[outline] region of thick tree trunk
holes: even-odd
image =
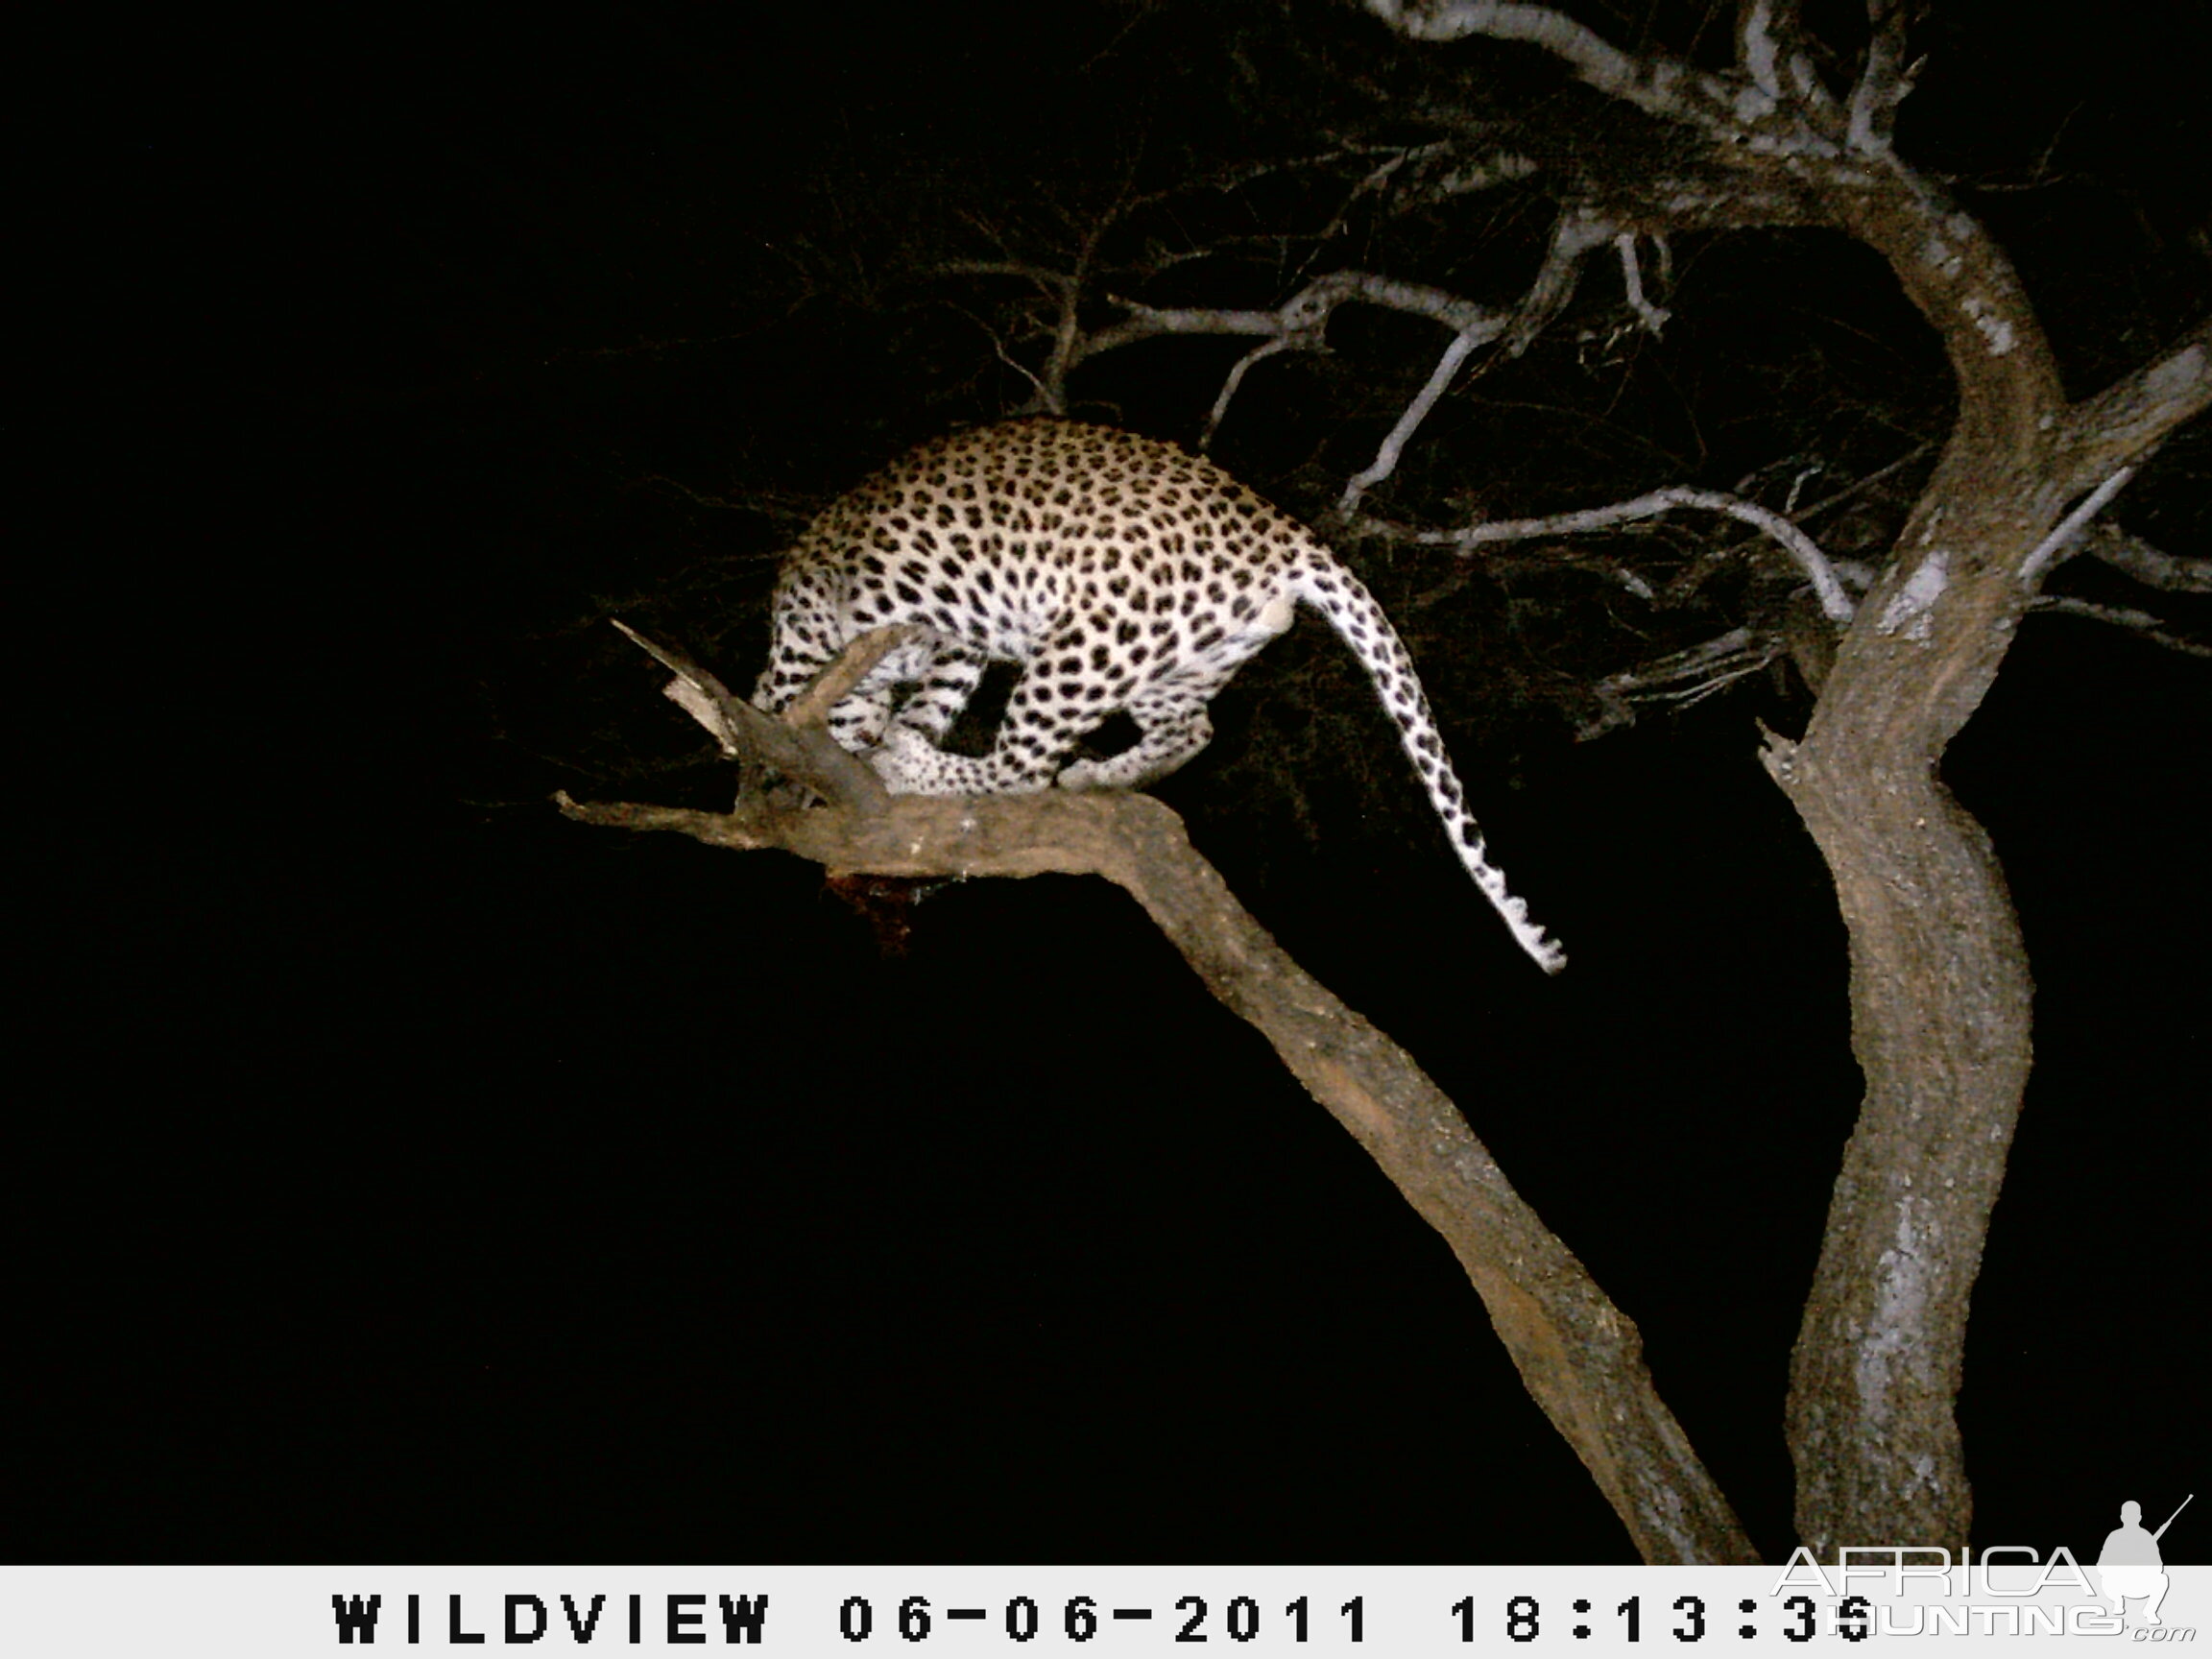
[[[2061,515],[2079,497],[2091,517],[2164,433],[2212,403],[2212,322],[2201,323],[2168,354],[2093,398],[2069,405],[2034,308],[2006,255],[1973,216],[1898,156],[1889,142],[1894,110],[1911,91],[1906,8],[1882,4],[1846,106],[1813,70],[1801,8],[1788,0],[1740,8],[1735,69],[1716,73],[1655,51],[1631,55],[1553,7],[1449,0],[1365,0],[1369,9],[1406,36],[1445,41],[1478,34],[1541,46],[1597,89],[1703,139],[1713,177],[1697,190],[1656,173],[1635,212],[1616,190],[1604,213],[1644,232],[1695,226],[1822,225],[1879,252],[1942,343],[1959,390],[1959,415],[1945,453],[1895,552],[1839,646],[1803,742],[1773,739],[1764,758],[1814,834],[1836,880],[1850,940],[1853,1040],[1867,1092],[1836,1188],[1823,1252],[1793,1356],[1789,1419],[1801,1538],[1828,1560],[1838,1545],[1965,1545],[1972,1508],[1955,1417],[1967,1309],[2029,1070],[2031,983],[2020,931],[1990,839],[1943,789],[1936,770],[1946,746],[1981,703],[2046,571],[2065,552]]]
[[[1944,586],[1921,604],[1905,584],[1874,599],[1839,656],[1804,741],[1772,741],[1764,758],[1806,822],[1834,876],[1849,935],[1853,1042],[1867,1092],[1836,1185],[1823,1248],[1793,1356],[1787,1426],[1796,1472],[1799,1537],[1826,1561],[1839,1545],[1917,1543],[1960,1549],[1967,1540],[1972,1503],[1955,1415],[1969,1303],[2030,1069],[2032,984],[2021,932],[1990,838],[1939,782],[1936,762],[1955,724],[1935,706],[1953,697],[1980,701],[2019,612],[2016,567],[2028,526],[2007,522],[2009,492],[1987,474],[1968,495],[1933,488],[1916,523],[1952,526],[1981,542],[1965,560],[1930,550],[1919,567],[1940,560]]]
[[[1960,390],[1955,431],[1886,571],[1841,643],[1802,742],[1772,741],[1764,758],[1813,833],[1835,878],[1850,942],[1853,1045],[1867,1091],[1835,1190],[1821,1257],[1794,1349],[1788,1414],[1800,1540],[1830,1561],[1839,1546],[1917,1544],[1962,1550],[1973,1508],[1955,1413],[1970,1299],[2030,1072],[2032,984],[2020,928],[1990,837],[1940,784],[1939,759],[1991,685],[2051,559],[2068,503],[2102,482],[2115,488],[2159,429],[2204,406],[2205,349],[2194,343],[2085,404],[2068,405],[2035,315],[2000,248],[1925,186],[1830,196],[1843,228],[1884,252],[1909,295],[1941,334]]]

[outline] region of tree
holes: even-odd
[[[1478,39],[1423,77],[1421,97],[1376,98],[1390,115],[1324,152],[1120,199],[1074,219],[1070,248],[999,216],[990,256],[943,252],[932,279],[957,285],[1036,410],[1079,411],[1087,373],[1139,343],[1214,334],[1258,341],[1228,365],[1201,431],[1211,440],[1278,355],[1326,350],[1338,311],[1370,305],[1420,319],[1448,336],[1427,370],[1349,393],[1396,410],[1361,467],[1340,477],[1326,526],[1342,543],[1438,549],[1463,573],[1479,550],[1539,538],[1643,596],[1686,584],[1680,564],[1566,541],[1675,511],[1715,511],[1748,525],[1775,549],[1732,627],[1583,684],[1575,704],[1589,730],[1622,723],[1639,703],[1701,695],[1786,658],[1815,696],[1801,737],[1769,734],[1762,758],[1827,861],[1849,935],[1853,1049],[1866,1081],[1794,1353],[1788,1412],[1799,1536],[1825,1556],[1847,1542],[1965,1543],[1972,1510],[1956,1413],[1969,1302],[2029,1073],[2031,984],[2026,948],[1990,839],[1940,781],[1944,752],[1982,702],[2052,572],[2080,552],[2171,587],[2203,589],[2204,571],[2099,519],[2162,443],[2212,403],[2212,319],[2199,318],[2073,397],[2035,307],[1999,240],[1895,136],[1914,78],[1909,7],[1874,0],[1862,26],[1768,0],[1740,5],[1728,52],[1681,55],[1653,40],[1627,49],[1564,10],[1534,5],[1369,2],[1397,41],[1362,50],[1410,58]],[[1422,466],[1423,509],[1385,518],[1369,503],[1448,438],[1432,423],[1455,386],[1525,355],[1571,315],[1595,254],[1618,256],[1624,326],[1656,337],[1669,320],[1651,288],[1676,242],[1773,229],[1828,231],[1870,251],[1940,344],[1957,406],[1876,558],[1823,552],[1792,486],[1782,506],[1673,480],[1609,507],[1504,520],[1451,515],[1449,462]],[[1459,1253],[1528,1382],[1650,1559],[1746,1558],[1743,1533],[1644,1376],[1634,1330],[1525,1211],[1468,1223],[1470,1206],[1518,1204],[1487,1155],[1399,1052],[1301,978],[1143,803],[997,803],[964,830],[934,802],[885,803],[817,740],[761,734],[688,663],[707,722],[733,743],[785,743],[775,763],[837,805],[799,815],[755,795],[732,817],[599,809],[589,816],[803,851],[837,869],[917,877],[1050,867],[1097,870],[1132,888],[1221,996],[1270,1032],[1310,1089],[1336,1111]],[[1551,211],[1545,252],[1512,303],[1489,306],[1418,274],[1334,257],[1343,227],[1360,215],[1418,222],[1431,264],[1468,204],[1509,188]],[[1338,213],[1319,229],[1192,228],[1202,193],[1241,202],[1264,224],[1266,185],[1286,176],[1340,181]],[[1543,53],[1579,84],[1531,115],[1489,84],[1509,51]],[[1197,290],[1258,244],[1287,273],[1267,305],[1207,303]],[[2072,600],[2084,613],[2174,641],[2143,613]],[[1880,483],[1872,469],[1822,509]],[[936,853],[907,852],[926,824]]]

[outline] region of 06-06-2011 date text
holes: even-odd
[[[1178,1644],[1209,1642],[1220,1637],[1241,1645],[1259,1638],[1263,1619],[1259,1601],[1251,1596],[1235,1596],[1217,1610],[1206,1598],[1190,1595],[1177,1599],[1170,1607],[1103,1605],[1088,1595],[1069,1598],[1058,1610],[1061,1634],[1073,1643],[1090,1643],[1111,1624],[1175,1623]],[[1485,1611],[1471,1595],[1449,1607],[1461,1644],[1500,1636],[1518,1644],[1535,1643],[1545,1634],[1546,1615],[1537,1598],[1518,1595]],[[1785,1618],[1775,1632],[1791,1643],[1808,1643],[1824,1630],[1857,1643],[1869,1635],[1868,1609],[1863,1598],[1847,1598],[1824,1622],[1818,1605],[1811,1596],[1793,1596],[1779,1603]],[[1749,1640],[1761,1632],[1756,1623],[1715,1629],[1704,1598],[1684,1595],[1656,1610],[1650,1635],[1689,1646],[1716,1633]],[[926,1642],[940,1620],[952,1624],[989,1622],[993,1610],[983,1606],[935,1606],[927,1597],[907,1596],[886,1614],[897,1638],[908,1643]],[[1049,1614],[1034,1598],[1017,1595],[1002,1604],[1004,1635],[1024,1645],[1046,1630]],[[865,1643],[878,1632],[877,1606],[867,1597],[846,1597],[839,1609],[839,1631],[848,1643]],[[1301,1645],[1313,1638],[1316,1614],[1310,1598],[1302,1597],[1284,1606],[1279,1635]],[[1631,1596],[1612,1609],[1617,1639],[1639,1643],[1647,1634],[1643,1597]],[[1356,1596],[1336,1608],[1339,1640],[1365,1641],[1365,1598]],[[1585,1642],[1596,1634],[1594,1603],[1584,1598],[1569,1603],[1574,1620],[1564,1633]],[[1740,1616],[1762,1613],[1761,1603],[1744,1598],[1734,1604]]]

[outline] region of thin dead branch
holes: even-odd
[[[2212,645],[2174,632],[2163,618],[2130,608],[2104,604],[2064,596],[2041,595],[2030,606],[2032,611],[2077,616],[2123,628],[2157,645],[2187,655],[2212,659]]]
[[[2085,527],[2116,495],[2134,475],[2136,468],[2129,466],[2118,469],[2086,496],[2033,547],[2021,565],[2020,580],[2031,587],[2038,582],[2056,555],[2078,539]]]
[[[1855,603],[1817,544],[1781,514],[1732,494],[1679,486],[1652,492],[1626,501],[1538,518],[1493,521],[1453,529],[1420,529],[1364,517],[1356,523],[1358,531],[1411,544],[1452,546],[1465,551],[1477,546],[1539,538],[1591,533],[1683,508],[1719,512],[1758,528],[1785,550],[1806,575],[1827,617],[1839,623],[1848,623],[1855,613]]]
[[[2106,521],[2090,526],[2083,536],[2081,551],[2151,588],[2178,592],[2212,593],[2212,559],[2193,558],[2171,554]]]

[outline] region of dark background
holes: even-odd
[[[891,232],[834,221],[992,180],[1012,199],[1073,141],[1053,121],[1101,53],[1152,54],[1139,12],[954,8],[755,23],[700,10],[541,31],[186,28],[165,36],[50,42],[27,103],[66,369],[20,434],[69,497],[31,547],[26,592],[62,641],[24,702],[31,753],[60,779],[31,834],[22,1085],[13,1105],[6,1510],[17,1559],[1619,1561],[1627,1539],[1521,1387],[1447,1249],[1116,891],[1073,879],[974,883],[931,897],[898,957],[803,864],[566,825],[547,794],[712,799],[684,725],[599,617],[701,585],[755,617],[716,665],[745,685],[763,646],[772,554],[794,521],[921,435],[998,411],[845,293],[794,296],[779,268]],[[1376,721],[1362,752],[1323,744],[1295,810],[1240,796],[1288,683],[1336,649],[1311,623],[1245,671],[1214,752],[1166,790],[1242,897],[1310,970],[1420,1057],[1543,1215],[1643,1330],[1658,1385],[1766,1551],[1791,1543],[1781,1414],[1790,1346],[1855,1096],[1840,923],[1813,846],[1755,761],[1756,717],[1796,732],[1803,699],[1767,682],[1583,745],[1556,718],[1444,711],[1463,775],[1513,882],[1575,957],[1557,982],[1532,971],[1447,857]],[[2093,1549],[2126,1497],[2158,1519],[2200,1481],[2208,889],[2200,785],[2212,738],[2207,664],[2073,618],[2033,617],[1945,772],[2004,854],[2037,976],[2037,1067],[1978,1290],[1961,1403],[1983,1541]],[[2201,7],[2116,7],[2041,37],[2001,9],[1949,6],[1926,141],[2032,153],[2063,129],[2096,210],[2074,241],[2018,208],[2054,337],[2111,373],[2156,348],[2099,307],[2118,273],[2191,270],[2168,228],[2202,211]],[[2145,474],[2135,524],[2202,557],[2202,448],[2192,471]],[[1154,430],[1189,441],[1220,370],[1163,368]],[[1147,121],[1207,98],[1205,72],[1169,66]],[[713,512],[651,478],[754,505]],[[2133,293],[2168,329],[2195,312]],[[1262,436],[1243,468],[1277,492]]]

